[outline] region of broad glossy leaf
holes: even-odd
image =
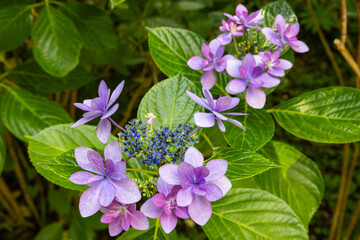
[[[277,121],[284,129],[297,137],[311,141],[327,143],[342,143],[360,141],[360,91],[353,88],[343,87],[328,87],[306,93],[282,103],[269,111],[273,113]]]
[[[49,95],[57,92],[61,92],[65,90],[78,88],[96,79],[96,77],[82,67],[80,66],[77,67],[67,75],[61,78],[52,76],[47,73],[37,64],[35,60],[29,60],[23,64],[13,69],[9,73],[9,77],[13,79],[24,87],[35,93],[39,93],[45,95]]]
[[[231,109],[231,113],[232,112],[246,113],[250,115],[242,116],[230,116],[230,118],[235,119],[239,121],[243,124],[247,131],[245,131],[238,127],[232,124],[225,121],[224,122],[226,130],[223,134],[225,138],[230,145],[235,148],[250,150],[254,151],[259,149],[272,139],[274,132],[274,122],[271,116],[263,109],[254,109],[243,103],[240,103],[238,108]]]
[[[79,61],[80,50],[83,44],[83,40],[81,35],[75,26],[71,19],[70,19],[58,10],[49,5],[42,8],[32,30],[32,37],[34,41],[33,53],[36,60],[43,69],[50,74],[59,77],[65,76],[77,66]]]
[[[42,227],[40,231],[35,238],[35,240],[61,240],[62,238],[63,226],[62,222],[55,222]]]
[[[14,5],[6,6],[0,8],[0,52],[4,52],[15,48],[21,45],[29,35],[31,30],[31,8],[29,8],[29,5],[23,4],[18,5]]]
[[[285,240],[292,239],[308,239],[306,230],[300,220],[287,204],[282,200],[267,192],[255,189],[231,189],[228,194],[218,201],[212,203],[213,213],[209,221],[203,228],[210,240],[217,239],[224,239],[228,240],[233,239],[258,239],[256,240],[267,239]]]
[[[77,2],[71,2],[71,3],[60,4],[62,12],[66,15],[73,21],[76,26],[78,30],[82,35],[84,40],[84,46],[90,49],[94,48],[102,50],[105,49],[113,49],[117,48],[117,38],[113,23],[109,16],[103,11],[93,5]]]
[[[251,177],[266,171],[272,168],[280,167],[276,164],[275,164],[259,154],[254,152],[248,151],[232,148],[226,147],[221,148],[215,148],[214,153],[210,159],[224,159],[228,161],[228,169],[225,175],[232,181],[234,181]]]
[[[297,214],[304,224],[307,227],[312,217],[317,210],[322,200],[324,192],[324,183],[320,172],[315,163],[308,158],[296,149],[284,143],[272,141],[259,151],[264,156],[275,163],[280,165],[282,168],[273,169],[253,177],[258,187],[279,197],[285,201],[293,210]]]
[[[175,128],[180,124],[187,124],[194,125],[193,116],[194,113],[203,111],[201,107],[197,104],[187,95],[186,90],[194,93],[200,96],[200,92],[197,89],[194,84],[181,74],[160,82],[151,88],[142,99],[138,111],[138,118],[144,122],[146,121],[145,114],[152,113],[157,117],[154,121],[153,126],[156,130],[162,126],[166,126],[170,128]]]
[[[111,5],[111,9],[113,9],[118,5],[126,1],[124,0],[110,0]]]
[[[49,127],[30,138],[28,150],[29,156],[32,163],[40,174],[50,181],[65,188],[77,190],[83,190],[87,188],[86,186],[75,184],[69,181],[69,177],[75,172],[84,170],[75,162],[74,151],[76,147],[86,146],[97,151],[104,149],[105,145],[103,144],[97,139],[96,134],[95,127],[86,125],[75,128],[71,128],[71,124],[65,124]],[[114,141],[115,137],[111,137],[109,141]]]
[[[57,103],[40,96],[36,96],[25,90],[7,87],[6,91],[2,97],[0,112],[1,118],[4,124],[9,131],[22,141],[26,141],[25,135],[31,136],[50,126],[59,124],[72,122],[65,110]]]

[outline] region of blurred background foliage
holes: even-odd
[[[123,125],[130,119],[136,117],[137,107],[142,97],[151,86],[166,78],[155,65],[149,52],[146,27],[169,26],[189,29],[209,40],[219,35],[218,27],[224,17],[223,12],[233,13],[236,5],[241,2],[253,11],[272,1],[256,0],[239,1],[231,0],[133,0],[121,1],[117,0],[50,1],[51,5],[71,20],[81,36],[76,39],[77,34],[66,36],[70,49],[78,44],[80,49],[78,59],[74,61],[74,68],[64,68],[71,71],[56,72],[48,71],[35,55],[34,42],[36,29],[42,26],[35,26],[42,8],[42,1],[28,0],[0,0],[0,81],[19,86],[37,95],[44,96],[61,104],[69,112],[71,119],[79,119],[81,113],[72,106],[73,102],[95,96],[100,79],[105,79],[110,88],[114,88],[121,80],[126,79],[124,91],[119,100],[121,106],[114,117]],[[108,239],[107,226],[99,222],[100,214],[84,219],[79,216],[78,205],[79,192],[59,188],[40,176],[29,162],[26,155],[26,143],[16,140],[6,133],[7,153],[6,161],[0,161],[1,176],[0,181],[0,233],[1,239],[48,239]],[[293,0],[288,2],[297,14],[301,28],[299,38],[309,45],[310,53],[296,55],[295,66],[268,100],[267,108],[303,93],[317,88],[339,85],[337,77],[320,40],[308,7],[303,0]],[[324,178],[326,188],[325,197],[309,228],[310,239],[324,239],[328,236],[331,223],[331,217],[335,207],[340,179],[341,160],[343,148],[338,145],[312,143],[293,137],[277,125],[275,139],[284,141],[300,150],[318,165]],[[336,61],[347,86],[355,86],[355,78],[347,64],[337,52],[332,43],[333,39],[339,36],[339,0],[311,0],[319,24],[334,53]],[[349,49],[355,56],[358,28],[355,1],[349,0],[347,4]],[[350,190],[348,203],[344,221],[346,227],[357,202],[360,197],[360,174],[355,174]],[[177,229],[179,239],[207,239],[203,232],[190,221],[183,221]],[[30,5],[27,25],[19,26],[9,20],[13,16],[5,10],[11,7],[15,8],[20,4]],[[207,156],[211,156],[211,149],[206,146],[207,139],[213,140],[213,146],[222,146],[224,142],[214,130],[206,130],[201,149]],[[18,39],[8,38],[12,31],[19,31]],[[357,224],[353,236],[360,235],[360,224]],[[4,136],[4,127],[0,121],[0,133]],[[84,43],[77,43],[81,37]],[[10,30],[5,27],[14,25]]]

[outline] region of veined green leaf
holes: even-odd
[[[118,5],[126,1],[124,0],[110,0],[111,5],[111,9],[113,9]]]

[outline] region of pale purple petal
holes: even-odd
[[[199,97],[191,92],[187,90],[186,91],[186,92],[190,98],[198,104],[206,109],[211,111],[211,108]]]
[[[207,89],[211,89],[215,84],[216,80],[216,76],[214,70],[208,70],[210,71],[205,71],[202,75],[200,80],[201,82],[203,87]]]
[[[108,103],[108,106],[110,106],[117,100],[121,93],[123,89],[124,85],[124,79],[115,89],[111,95],[110,99]]]
[[[74,106],[82,110],[87,111],[91,111],[92,110],[91,106],[85,105],[87,104],[79,103],[74,103]]]
[[[185,207],[191,204],[193,200],[194,193],[193,192],[193,187],[189,187],[189,188],[179,190],[179,191],[176,198],[177,205],[181,207]]]
[[[183,219],[187,219],[189,218],[188,209],[187,207],[179,207],[179,206],[175,208],[174,214],[178,217]]]
[[[125,179],[117,180],[110,179],[112,180],[110,180],[116,189],[116,198],[121,202],[125,204],[128,204],[137,202],[141,199],[141,195],[138,187],[136,183],[132,180],[128,178],[123,178]]]
[[[83,116],[85,118],[89,118],[93,119],[103,114],[103,112],[99,110],[92,110],[94,111],[84,113]]]
[[[106,207],[110,205],[114,199],[115,197],[115,192],[116,192],[115,188],[109,180],[105,180],[101,191],[99,200],[101,205],[104,207]]]
[[[205,196],[206,194],[206,193],[203,189],[198,186],[200,185],[195,185],[192,189],[192,190],[195,195],[201,196]]]
[[[235,79],[234,79],[228,83],[226,87],[226,91],[230,94],[232,94],[234,95],[245,91],[248,81],[247,83],[247,80]]]
[[[231,189],[232,185],[229,179],[225,176],[224,176],[219,179],[212,181],[208,182],[208,183],[212,183],[218,186],[221,190],[223,194],[223,196],[227,194],[227,192]]]
[[[69,179],[72,182],[76,184],[83,185],[89,184],[89,183],[97,181],[103,179],[103,176],[99,175],[95,175],[91,173],[84,171],[80,171],[72,174]]]
[[[88,122],[101,115],[101,113],[99,114],[94,116],[89,118],[90,117],[85,118],[85,117],[80,119],[71,126],[71,128],[74,128],[84,124]]]
[[[209,170],[208,168],[203,166],[199,166],[194,169],[195,178],[198,183],[203,179],[209,175]]]
[[[292,24],[288,26],[286,36],[289,38],[296,36],[299,33],[300,27],[299,23],[295,23],[293,24]]]
[[[282,15],[280,14],[278,14],[275,19],[275,26],[281,37],[282,36],[283,36],[285,32],[286,28],[286,22]]]
[[[210,218],[212,214],[212,208],[210,202],[204,197],[195,195],[193,199],[193,201],[188,207],[188,211],[191,218],[194,222],[202,226],[205,225]]]
[[[104,172],[99,170],[99,169],[90,163],[88,159],[88,152],[96,152],[90,148],[86,147],[79,147],[75,148],[75,158],[78,165],[85,170],[89,171],[103,175]]]
[[[256,65],[255,59],[254,58],[252,54],[248,53],[244,58],[242,62],[242,67],[244,67],[248,75],[251,74]]]
[[[116,236],[122,232],[124,230],[121,227],[121,218],[119,218],[117,219],[113,222],[109,224],[109,235],[113,237]]]
[[[175,215],[171,214],[167,215],[168,214],[163,213],[160,219],[161,225],[165,233],[170,233],[176,227],[177,223],[177,217]]]
[[[122,150],[120,144],[116,141],[112,141],[114,142],[109,143],[105,146],[104,153],[104,155],[105,159],[109,159],[113,161],[114,165],[115,164],[121,161],[122,157]]]
[[[232,40],[232,34],[230,33],[222,33],[224,34],[220,34],[217,38],[222,45],[226,45],[230,43]]]
[[[225,132],[226,129],[222,121],[218,118],[217,117],[217,122],[219,129],[223,132]]]
[[[92,215],[99,211],[101,207],[100,200],[99,202],[100,195],[104,182],[102,182],[96,186],[92,187],[88,189],[81,195],[79,203],[79,207],[80,213],[82,217],[87,217]]]
[[[178,174],[179,174],[181,179],[180,181],[182,188],[187,188],[193,185],[194,183],[194,167],[191,165],[185,162],[181,162],[178,168]]]
[[[242,62],[241,61],[237,59],[232,59],[234,60],[228,60],[227,63],[226,70],[229,75],[233,77],[239,78],[241,77],[239,73],[239,69],[242,64]]]
[[[104,103],[106,103],[108,98],[108,88],[104,80],[103,79],[100,83],[98,90],[98,92],[99,96]]]
[[[228,167],[228,163],[226,160],[220,159],[215,159],[210,161],[206,164],[206,168],[208,168],[209,172],[209,174],[205,179],[207,182],[216,180],[224,176],[226,172]]]
[[[215,64],[215,70],[218,72],[223,72],[225,70],[227,63],[228,62],[224,59],[220,59],[222,60],[218,60]]]
[[[215,122],[215,119],[214,114],[210,113],[195,113],[194,116],[194,120],[196,125],[200,127],[205,127],[205,128],[214,126]]]
[[[101,118],[102,119],[106,119],[113,115],[117,110],[119,106],[118,102],[117,104],[116,104],[111,108],[107,111],[105,112]]]
[[[262,89],[258,88],[249,87],[246,94],[246,102],[252,107],[256,109],[260,109],[264,107],[266,100],[266,95]]]
[[[164,207],[166,205],[167,201],[167,199],[164,194],[160,193],[156,194],[152,197],[152,202],[155,206],[160,207]]]
[[[214,111],[218,112],[225,111],[223,110],[228,109],[231,104],[232,101],[230,97],[226,96],[222,97],[219,97],[216,101],[215,107]]]
[[[296,41],[292,41],[287,44],[296,52],[301,53],[303,53],[309,51],[309,47],[303,42],[298,40]]]
[[[119,216],[119,211],[115,210],[111,210],[107,209],[107,212],[104,213],[100,220],[101,224],[102,223],[108,224],[114,222]]]
[[[164,181],[160,176],[157,181],[157,188],[159,192],[160,193],[165,194],[163,195],[168,196],[173,188],[175,186],[170,184],[169,184]]]
[[[265,28],[261,28],[263,29],[261,30],[264,35],[265,35],[267,40],[271,42],[280,47],[284,47],[284,45],[281,40],[281,38],[278,34],[277,35],[273,29],[266,27]]]
[[[236,8],[236,14],[239,15],[243,15],[243,13],[248,13],[248,12],[247,8],[243,5],[242,4],[238,4]]]
[[[205,97],[208,103],[208,104],[212,110],[215,108],[214,100],[212,95],[208,89],[204,88],[203,89],[203,94]]]
[[[277,67],[272,67],[268,69],[267,73],[268,73],[274,76],[281,77],[285,75],[285,71],[281,68]]]
[[[99,140],[101,142],[105,144],[108,140],[110,136],[111,130],[111,122],[106,119],[101,119],[97,127],[97,137]]]
[[[215,56],[217,52],[220,47],[223,47],[221,43],[216,39],[212,40],[209,44],[209,47],[211,51],[211,53],[215,54],[213,55]]]
[[[139,211],[135,211],[135,212],[131,214],[131,225],[134,229],[141,230],[145,230],[149,228],[149,222],[145,215],[141,212]]]
[[[189,147],[185,153],[184,158],[184,162],[185,162],[191,165],[196,168],[196,167],[203,166],[204,162],[204,158],[202,154],[199,150],[194,147]]]
[[[208,45],[204,43],[203,44],[201,48],[201,51],[204,57],[208,59],[210,58],[210,55],[211,51]]]
[[[109,172],[107,168],[107,173],[108,175],[111,179],[120,180],[124,178],[127,178],[126,173],[126,163],[124,162],[116,162],[118,163],[114,164],[114,170]],[[105,165],[106,163],[108,161],[105,161]]]
[[[191,69],[195,70],[199,70],[205,67],[206,65],[205,66],[206,60],[205,62],[203,58],[198,56],[193,56],[195,57],[191,57],[188,61],[187,64]]]
[[[223,197],[223,194],[221,190],[217,185],[211,183],[207,183],[203,188],[204,191],[206,192],[205,197],[209,202],[210,202],[216,201]]]
[[[152,199],[153,198],[150,198],[141,206],[140,211],[144,213],[145,216],[152,218],[157,218],[161,216],[163,212],[163,208],[159,207],[157,207],[153,204]]]
[[[129,214],[127,213],[126,213],[122,216],[121,221],[121,227],[122,227],[124,231],[128,231],[130,227],[131,222],[131,218]]]
[[[278,65],[277,63],[276,67],[281,68],[285,70],[287,70],[291,68],[292,68],[293,64],[289,61],[284,59],[279,59],[278,61]]]
[[[159,174],[160,176],[166,183],[174,185],[180,185],[180,176],[178,173],[178,165],[174,164],[168,164],[161,166],[159,169]]]
[[[242,124],[238,121],[237,120],[228,118],[227,121],[233,124],[238,127],[239,127],[245,131],[246,131],[246,130]],[[245,115],[247,115],[246,113]]]
[[[263,82],[262,87],[267,88],[271,88],[276,86],[280,83],[280,79],[276,77],[269,75],[271,74],[265,73],[261,75],[258,79],[262,81]]]
[[[231,103],[230,104],[227,108],[223,107],[221,111],[225,111],[231,109],[235,107],[239,104],[240,100],[239,98],[235,97],[233,97],[229,98],[231,99]],[[223,114],[225,114],[224,112]]]
[[[94,151],[88,151],[87,154],[88,161],[96,168],[101,175],[105,175],[104,163],[102,158],[100,154]]]
[[[215,39],[216,41],[220,43],[220,45],[217,50],[215,54],[215,58],[219,59],[223,56],[225,49],[226,48],[222,45],[221,44],[219,40]]]
[[[238,20],[239,19],[235,16],[231,15],[227,13],[224,13],[225,16],[229,18],[229,19],[234,21],[237,22]]]

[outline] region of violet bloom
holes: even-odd
[[[241,113],[219,113],[233,108],[238,105],[240,99],[235,97],[231,97],[225,96],[220,97],[216,100],[214,100],[212,95],[209,90],[203,87],[203,93],[206,98],[201,98],[194,94],[188,91],[186,91],[189,97],[198,104],[211,112],[206,113],[198,112],[194,114],[194,121],[197,126],[206,128],[211,127],[215,125],[215,119],[221,131],[225,132],[225,127],[221,120],[227,121],[245,130],[244,126],[241,123],[234,119],[231,119],[223,115],[248,115]]]
[[[210,161],[204,166],[204,158],[200,151],[193,147],[191,147],[185,152],[184,162],[180,163],[180,165],[172,164],[166,164],[159,168],[159,174],[162,179],[169,184],[181,186],[176,198],[177,205],[185,207],[188,206],[188,211],[189,215],[193,221],[200,225],[205,225],[212,215],[212,208],[210,203],[223,197],[230,189],[232,185],[228,178],[223,175],[227,172],[228,163],[226,160],[220,159],[215,159]]]
[[[108,206],[100,209],[105,214],[101,217],[100,222],[107,224],[109,224],[109,233],[111,237],[115,236],[119,234],[123,231],[128,231],[131,225],[134,229],[141,230],[145,230],[149,228],[149,222],[147,218],[144,214],[136,209],[136,203],[128,204],[124,204],[115,200]]]
[[[214,85],[216,81],[216,75],[215,77],[214,67],[217,72],[224,72],[226,67],[226,63],[228,59],[233,59],[234,57],[230,55],[223,56],[225,48],[220,42],[219,40],[215,39],[210,42],[210,45],[203,44],[201,50],[203,55],[206,59],[199,56],[195,56],[190,58],[187,63],[190,68],[196,70],[203,70],[204,72],[201,77],[201,82],[203,86],[208,89],[211,89]]]
[[[71,128],[77,127],[90,121],[100,116],[101,116],[100,122],[97,127],[97,136],[100,141],[105,144],[108,140],[110,136],[111,130],[111,122],[118,127],[120,127],[109,117],[115,113],[119,106],[118,102],[112,108],[111,106],[117,99],[121,93],[124,85],[124,80],[118,85],[110,96],[110,90],[107,86],[104,80],[102,80],[99,86],[98,92],[99,96],[98,98],[84,100],[83,103],[74,103],[75,106],[87,112],[83,114],[83,118],[77,121]]]
[[[248,11],[246,7],[242,4],[238,4],[236,8],[236,14],[235,16],[225,13],[223,14],[226,16],[230,19],[241,25],[245,31],[246,30],[252,28],[260,30],[260,29],[261,28],[256,25],[262,24],[265,22],[263,21],[259,21],[263,19],[263,15],[260,14],[260,10],[259,10],[248,15]]]
[[[264,64],[267,69],[268,73],[274,76],[281,77],[285,75],[285,70],[291,69],[290,68],[294,65],[289,61],[284,59],[279,59],[281,51],[279,50],[278,50],[273,53],[271,51],[261,52],[257,55],[259,56],[254,56],[256,60],[256,61],[260,61]]]
[[[228,21],[222,20],[222,26],[218,27],[221,32],[226,32],[222,34],[221,34],[217,37],[217,41],[218,39],[222,45],[226,45],[230,43],[232,41],[232,37],[236,37],[241,36],[243,35],[243,31],[242,33],[243,27],[241,26],[236,24],[236,22],[230,19]]]
[[[181,207],[177,205],[176,198],[178,192],[181,188],[180,186],[176,186],[168,184],[160,177],[157,182],[157,186],[159,193],[155,194],[152,198],[148,199],[141,207],[140,210],[148,217],[152,218],[156,218],[160,217],[161,225],[165,233],[169,233],[176,227],[177,223],[177,218],[187,219],[189,216],[187,207]]]
[[[106,145],[104,150],[105,164],[106,171],[104,168],[104,162],[100,154],[87,147],[77,147],[75,150],[75,159],[80,167],[87,171],[83,171],[76,172],[69,177],[70,181],[76,184],[86,185],[90,187],[90,188],[83,192],[80,198],[79,207],[80,213],[82,217],[87,217],[96,213],[102,206],[106,207],[111,204],[115,197],[123,203],[128,204],[137,202],[141,199],[141,195],[137,185],[134,181],[128,178],[126,174],[126,163],[120,159],[122,159],[122,153],[121,148],[118,142],[114,141]],[[95,173],[96,174],[89,173],[88,171]]]
[[[229,82],[226,88],[226,91],[231,94],[237,94],[243,92],[248,87],[246,94],[246,100],[249,105],[254,108],[259,109],[264,107],[266,100],[266,95],[263,90],[258,87],[270,88],[277,86],[281,81],[277,78],[272,76],[268,73],[264,73],[266,68],[262,64],[257,66],[254,56],[249,53],[244,57],[242,62],[236,59],[228,61],[227,70],[228,74],[233,77],[240,78],[238,79],[234,79]]]
[[[275,26],[279,34],[279,35],[271,28],[267,27],[263,28],[262,31],[266,37],[268,41],[270,41],[281,49],[285,47],[285,44],[289,45],[295,52],[303,53],[309,51],[309,49],[307,45],[303,42],[298,40],[296,36],[299,32],[300,27],[299,23],[296,23],[287,25],[284,18],[283,19],[282,15],[278,14],[276,17],[275,22]]]

